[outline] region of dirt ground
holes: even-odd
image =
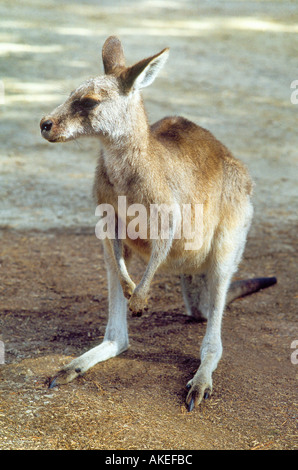
[[[163,0],[97,1],[3,1],[0,6],[0,137],[0,334],[5,347],[5,363],[0,366],[0,449],[64,449],[135,450],[172,449],[177,450],[226,449],[297,449],[297,366],[294,362],[292,344],[297,338],[297,153],[297,105],[291,103],[291,82],[297,78],[297,6],[292,1],[171,1]],[[62,101],[84,79],[102,72],[100,49],[109,34],[118,34],[123,41],[129,64],[168,47],[172,48],[169,62],[155,83],[144,91],[150,122],[170,114],[182,114],[209,129],[248,165],[255,181],[255,218],[237,278],[275,275],[279,282],[270,288],[234,302],[226,310],[222,332],[224,353],[214,377],[214,394],[190,414],[185,409],[186,384],[198,367],[199,348],[206,326],[186,318],[178,277],[160,274],[154,279],[148,311],[140,318],[129,318],[130,348],[120,356],[96,366],[84,376],[65,386],[48,390],[48,378],[72,358],[96,345],[104,335],[107,307],[107,287],[100,243],[94,235],[96,220],[91,194],[92,181],[98,150],[96,140],[53,146],[39,138],[39,119]],[[137,259],[131,268],[133,278],[139,280],[144,268]]]

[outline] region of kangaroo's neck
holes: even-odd
[[[148,171],[152,161],[152,153],[148,148],[152,149],[152,139],[151,132],[146,113],[141,96],[139,94],[127,107],[125,115],[121,120],[119,116],[119,126],[115,125],[114,132],[100,137],[101,142],[104,148],[103,156],[104,160],[104,164],[110,180],[115,187],[122,188],[127,182],[135,177],[140,177],[145,176]]]
[[[119,152],[120,157],[125,158],[127,152],[127,158],[136,148],[146,150],[150,136],[150,128],[147,117],[142,98],[140,94],[136,92],[136,95],[130,99],[119,113],[119,118],[118,122],[113,123],[113,127],[108,134],[104,135],[101,139],[104,146],[107,151]]]

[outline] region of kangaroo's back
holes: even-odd
[[[208,197],[221,197],[224,204],[227,199],[231,203],[234,199],[238,202],[241,196],[246,197],[252,195],[252,181],[246,166],[232,155],[228,148],[221,142],[208,130],[183,117],[173,116],[159,120],[151,126],[151,132],[155,139],[165,147],[164,154],[168,156],[167,161],[168,169],[172,168],[174,172],[174,177],[180,184],[187,183],[187,192],[196,194],[196,200],[204,203]],[[181,176],[185,174],[185,179]]]

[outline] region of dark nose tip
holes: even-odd
[[[51,120],[47,120],[43,122],[42,122],[40,126],[41,128],[41,132],[49,132],[51,129],[53,125],[53,122]]]

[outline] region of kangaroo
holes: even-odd
[[[222,355],[221,329],[223,313],[226,303],[275,283],[276,278],[264,278],[230,283],[243,253],[253,213],[252,198],[252,181],[245,166],[232,155],[229,150],[207,130],[182,117],[167,117],[149,126],[140,90],[152,84],[168,58],[168,48],[127,68],[121,41],[112,35],[105,42],[101,51],[105,75],[87,80],[71,93],[66,101],[40,121],[41,135],[50,142],[65,142],[84,136],[98,136],[102,148],[95,174],[93,193],[97,205],[109,203],[115,210],[115,237],[105,237],[103,242],[109,292],[109,317],[102,343],[73,360],[53,377],[50,387],[70,382],[96,364],[119,354],[128,348],[127,307],[137,317],[145,310],[151,281],[158,269],[179,275],[187,314],[207,321],[206,332],[201,345],[199,369],[187,384],[186,405],[189,412],[212,394],[212,376]],[[119,237],[117,226],[127,227],[117,208],[118,196],[126,196],[128,205],[141,204],[147,209],[156,204],[174,207],[170,217],[167,237],[131,238],[125,227],[125,235]],[[185,237],[175,237],[181,218],[181,208],[183,204],[191,206],[191,224],[194,219],[194,209],[197,204],[202,206],[201,242],[196,249],[185,249]],[[133,253],[137,253],[147,264],[139,285],[135,285],[128,272],[129,262]]]

